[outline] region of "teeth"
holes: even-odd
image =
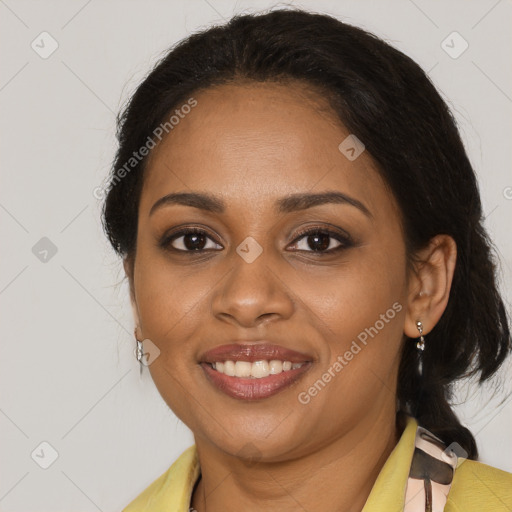
[[[232,361],[225,361],[224,364],[223,373],[229,376],[235,376],[235,363]]]
[[[272,374],[278,374],[282,372],[283,368],[283,364],[281,361],[277,360],[271,360],[269,364],[269,373]]]
[[[250,377],[251,375],[252,363],[244,361],[236,361],[235,366],[235,376],[238,377]]]
[[[269,362],[265,360],[260,361],[256,361],[253,363],[248,363],[250,366],[250,376],[255,378],[259,378],[266,377],[270,375],[269,366]],[[238,364],[240,362],[240,361],[236,363]]]
[[[247,378],[261,378],[278,374],[284,371],[288,371],[292,369],[300,368],[304,363],[292,363],[288,361],[273,360],[269,361],[265,360],[261,360],[253,362],[243,361],[236,361],[226,360],[228,361],[212,363],[212,367],[217,371],[226,375]]]

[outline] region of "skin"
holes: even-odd
[[[199,512],[244,510],[361,510],[381,469],[401,434],[395,427],[396,382],[403,335],[419,337],[415,322],[421,319],[427,336],[446,308],[457,251],[453,239],[441,234],[416,255],[417,264],[408,267],[399,209],[366,150],[354,162],[347,159],[337,147],[349,134],[319,95],[300,84],[246,83],[217,86],[194,95],[198,104],[151,153],[140,201],[136,256],[125,260],[125,270],[129,279],[138,339],[150,339],[162,352],[149,367],[156,386],[169,407],[193,432],[203,474],[192,496],[192,506]],[[313,356],[313,365],[300,381],[270,398],[251,402],[231,398],[210,384],[197,360],[209,348],[238,340],[267,340]],[[365,329],[371,326],[396,303],[403,307],[307,405],[298,402],[298,393],[308,390]],[[349,204],[322,204],[300,211],[276,214],[273,202],[290,194],[330,191],[339,191],[363,203],[370,215]],[[158,242],[175,228],[183,225],[200,227],[209,233],[203,246],[210,250],[198,255],[160,247]],[[151,208],[161,197],[174,192],[206,192],[225,200],[225,213],[211,213],[188,205],[168,205],[150,213]],[[307,226],[347,231],[354,243],[331,255],[315,252],[315,241],[296,233]],[[249,264],[235,250],[250,235],[264,251]],[[330,249],[341,244],[334,238],[321,238]],[[183,236],[172,241],[174,248],[185,249]]]

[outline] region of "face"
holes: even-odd
[[[376,421],[386,411],[395,413],[395,391],[407,293],[406,253],[400,217],[394,200],[366,151],[354,160],[337,148],[349,134],[319,96],[299,85],[247,84],[217,86],[194,95],[197,104],[151,154],[141,195],[132,285],[139,339],[150,339],[161,352],[149,367],[156,386],[171,409],[193,431],[196,439],[236,456],[245,445],[255,446],[261,458],[276,461],[305,455],[353,431],[362,421]],[[240,397],[221,390],[210,378],[214,368],[205,369],[202,354],[218,346],[235,343],[260,344],[264,341],[298,352],[308,361],[286,385],[270,396]],[[207,210],[198,202],[183,204],[159,199],[177,193],[207,194],[218,201]],[[331,201],[290,200],[297,195],[331,193]]]

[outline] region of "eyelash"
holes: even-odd
[[[330,255],[339,251],[352,247],[354,244],[351,238],[348,234],[344,234],[321,227],[310,227],[299,231],[292,244],[294,245],[303,238],[313,235],[319,234],[326,235],[338,241],[340,245],[334,248],[322,251],[306,250],[299,249],[298,252],[308,252],[317,255]],[[220,249],[209,249],[191,250],[177,249],[171,246],[171,242],[181,237],[191,234],[195,234],[204,235],[217,244],[204,229],[193,227],[182,229],[174,233],[164,236],[159,244],[161,248],[177,253],[201,254],[205,252]]]

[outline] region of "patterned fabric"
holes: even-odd
[[[459,458],[456,451],[461,452],[462,450],[456,450],[446,447],[441,440],[422,427],[418,427],[416,432],[415,445],[406,490],[404,512],[443,512],[451,486],[454,474]]]

